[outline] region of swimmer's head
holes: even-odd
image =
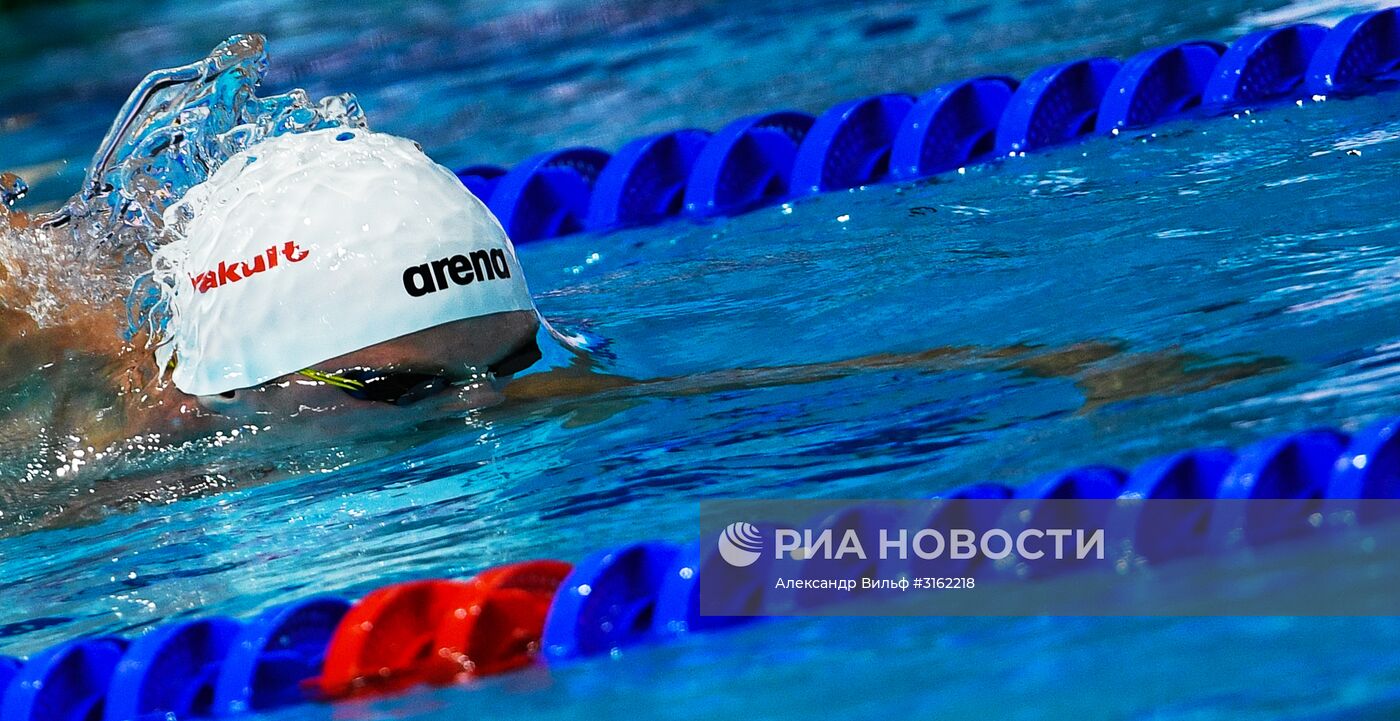
[[[297,376],[367,400],[412,400],[413,394],[434,390],[433,368],[508,362],[524,342],[514,330],[494,338],[492,330],[530,326],[531,342],[536,314],[514,249],[494,216],[447,169],[433,162],[412,141],[364,130],[330,129],[271,138],[235,155],[166,214],[178,238],[157,254],[156,269],[167,290],[170,316],[156,357],[182,392],[210,398]],[[435,359],[394,357],[393,353],[422,354],[423,338],[438,337]],[[466,328],[472,340],[447,348],[448,339],[462,339]]]

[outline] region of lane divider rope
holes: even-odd
[[[223,717],[299,703],[397,692],[420,684],[442,685],[509,672],[537,663],[555,665],[607,654],[638,643],[655,642],[761,620],[752,616],[700,616],[699,583],[702,574],[724,571],[717,544],[697,541],[682,545],[652,539],[592,553],[573,565],[554,560],[525,561],[487,569],[468,580],[432,579],[403,582],[379,588],[355,603],[323,595],[274,607],[245,622],[219,616],[158,626],[137,639],[85,638],[59,644],[23,661],[0,657],[0,681],[7,677],[0,708],[3,721],[136,721],[173,715],[181,719]],[[1135,506],[1127,506],[1110,523],[1117,537],[1128,538],[1151,559],[1174,560],[1243,544],[1257,547],[1305,534],[1329,532],[1306,519],[1315,508],[1355,525],[1387,520],[1361,499],[1400,499],[1400,416],[1372,423],[1351,436],[1332,429],[1315,429],[1260,441],[1238,451],[1220,447],[1193,449],[1150,460],[1131,471],[1108,466],[1086,466],[1048,474],[1017,488],[995,483],[970,484],[935,496],[944,499],[1293,499],[1309,502],[1291,528],[1223,513],[1170,534],[1136,534]],[[856,505],[812,522],[817,531],[886,524],[887,509]],[[953,561],[910,559],[909,575],[963,575],[985,572],[974,559]],[[784,592],[756,585],[733,593],[736,609],[755,595]],[[806,607],[845,599],[836,595],[806,598]]]
[[[678,215],[694,218],[735,214],[803,196],[890,181],[908,181],[1006,157],[1035,152],[1094,135],[1112,135],[1186,117],[1209,117],[1288,102],[1368,94],[1400,85],[1400,8],[1354,14],[1330,30],[1308,22],[1255,31],[1227,46],[1211,41],[1189,41],[1147,50],[1121,63],[1112,58],[1092,58],[1046,66],[1019,82],[1004,76],[979,77],[944,84],[921,96],[885,94],[843,101],[817,116],[788,110],[741,118],[714,133],[688,128],[641,138],[610,154],[598,148],[574,147],[543,153],[509,168],[478,164],[457,172],[465,185],[491,208],[516,244],[577,233],[653,224]]]

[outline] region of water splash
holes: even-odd
[[[75,305],[102,305],[114,298],[125,298],[129,307],[127,337],[150,318],[152,295],[141,280],[150,268],[150,255],[167,240],[162,218],[167,208],[208,177],[232,155],[268,137],[331,127],[366,128],[366,119],[356,99],[350,94],[331,95],[314,103],[301,89],[261,98],[255,92],[269,65],[263,36],[250,34],[230,37],[199,62],[149,73],[127,100],[88,167],[83,187],[56,212],[32,217],[7,208],[25,194],[24,181],[10,174],[0,178],[0,195],[7,209],[0,209],[0,274],[17,281],[0,292],[0,307],[22,311],[41,327],[70,322]]]
[[[132,421],[166,401],[149,386],[157,374],[153,357],[139,337],[145,329],[158,331],[163,321],[159,293],[151,277],[153,255],[173,238],[175,228],[165,228],[165,213],[233,155],[269,137],[334,127],[367,128],[365,116],[352,94],[333,95],[314,102],[302,89],[261,98],[255,92],[269,65],[263,36],[253,34],[232,36],[197,63],[151,72],[133,91],[98,148],[80,189],[53,213],[31,214],[17,207],[29,188],[13,173],[0,174],[0,411],[0,526],[64,512],[93,487],[72,482],[80,467],[93,481],[128,474],[146,458],[164,458],[218,442],[218,437],[197,439],[180,446],[154,435],[132,437]]]

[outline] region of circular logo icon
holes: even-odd
[[[762,535],[758,528],[746,522],[736,522],[728,525],[720,535],[718,541],[719,552],[727,563],[735,567],[746,567],[753,564],[759,559],[762,546]]]

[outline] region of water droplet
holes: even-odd
[[[24,180],[12,173],[0,173],[0,202],[7,206],[12,205],[27,194],[29,189]]]

